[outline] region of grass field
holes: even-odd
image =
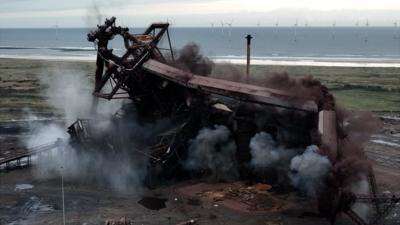
[[[371,111],[400,114],[400,68],[348,68],[326,67],[284,66],[252,66],[251,71],[251,76],[256,78],[267,77],[271,76],[275,73],[287,72],[290,76],[299,77],[307,75],[311,75],[318,79],[323,83],[328,86],[337,99],[338,104],[353,110]],[[0,120],[21,119],[25,118],[30,114],[41,116],[60,116],[60,114],[47,104],[44,92],[45,88],[38,79],[45,79],[52,71],[56,71],[60,68],[67,68],[71,73],[78,72],[92,78],[95,70],[95,62],[71,62],[49,61],[14,59],[0,59]],[[238,65],[231,65],[228,70],[225,65],[215,65],[214,74],[223,73],[218,76],[219,78],[234,72],[233,69],[242,73],[246,67]]]
[[[72,72],[76,71],[87,75],[88,76],[94,71],[95,67],[94,63],[84,62],[67,62],[47,61],[35,60],[13,59],[0,59],[0,121],[15,119],[25,119],[34,115],[40,117],[58,117],[63,115],[47,104],[45,93],[45,86],[41,84],[40,79],[45,79],[52,71],[56,71],[60,68],[69,68]]]
[[[273,74],[287,72],[290,76],[297,77],[302,77],[310,75],[318,79],[324,84],[329,87],[330,91],[335,95],[338,104],[342,106],[353,110],[400,114],[400,68],[358,68],[336,67],[321,67],[299,66],[251,66],[251,76],[256,78],[273,76]],[[245,71],[245,66],[235,66],[239,71]]]

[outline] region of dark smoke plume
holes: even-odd
[[[333,95],[329,92],[328,88],[319,81],[311,76],[307,76],[299,79],[292,78],[286,73],[277,73],[272,76],[266,79],[256,79],[252,81],[252,83],[270,88],[282,90],[293,96],[300,96],[303,98],[313,100],[317,103],[319,109],[329,110],[333,110],[335,107],[335,101]]]
[[[214,67],[212,72],[211,76],[215,78],[226,80],[237,82],[245,82],[245,76],[244,74],[237,65],[229,64],[230,63],[225,63],[223,64],[218,64],[220,65]]]
[[[189,72],[199,75],[205,76],[209,76],[211,73],[214,66],[214,63],[208,58],[202,55],[202,54],[198,45],[194,43],[189,43],[179,50],[177,56],[175,60],[176,61],[171,64],[176,67]]]
[[[336,109],[337,114],[339,142],[338,150],[339,148],[339,158],[337,163],[335,164],[334,169],[335,174],[343,180],[340,181],[345,183],[355,179],[362,179],[366,174],[371,165],[364,151],[365,145],[369,140],[371,135],[379,130],[381,126],[381,123],[378,118],[371,113],[367,112],[352,112],[341,109]]]

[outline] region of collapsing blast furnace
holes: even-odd
[[[180,176],[185,178],[191,175],[210,175],[218,179],[268,180],[270,183],[274,174],[257,171],[252,165],[263,158],[253,159],[260,145],[256,143],[258,139],[268,140],[272,143],[278,143],[284,149],[305,149],[324,158],[333,167],[339,162],[342,154],[338,146],[339,128],[334,99],[323,85],[318,85],[318,98],[283,90],[212,78],[207,76],[209,71],[199,69],[195,59],[185,59],[186,64],[174,59],[167,23],[154,23],[140,35],[130,34],[128,28],[115,26],[115,18],[111,18],[88,35],[88,40],[95,43],[98,52],[96,64],[94,95],[107,100],[125,98],[131,99],[131,103],[124,105],[111,120],[113,125],[106,134],[96,132],[96,127],[100,123],[87,120],[79,120],[69,127],[72,144],[80,147],[100,146],[110,152],[124,148],[128,142],[134,140],[135,144],[128,150],[147,159],[146,167],[151,168],[148,176],[168,178]],[[323,178],[321,188],[315,191],[321,212],[333,221],[338,212],[345,212],[362,225],[363,221],[350,207],[358,200],[356,195],[342,188],[346,178],[343,174],[331,173]],[[119,34],[123,38],[126,51],[122,56],[118,56],[108,47],[109,41]],[[159,43],[167,38],[169,48],[160,48]],[[206,166],[194,161],[195,157],[215,166]],[[294,166],[290,172],[294,176],[301,172]],[[136,131],[138,123],[149,129]],[[312,81],[304,81],[304,86],[313,86]],[[374,201],[377,205],[378,213],[383,213],[378,205],[378,201]],[[373,195],[377,198],[375,188],[372,188]],[[207,148],[211,141],[213,150]],[[134,126],[128,121],[134,121]],[[227,154],[232,157],[226,159]],[[193,152],[196,157],[190,156]]]

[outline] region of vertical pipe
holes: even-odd
[[[318,127],[319,132],[321,135],[321,143],[324,148],[326,148],[322,150],[326,151],[328,157],[332,163],[335,163],[337,159],[338,155],[338,150],[337,152],[338,146],[337,134],[336,125],[336,112],[332,110],[323,110],[319,112]]]
[[[64,193],[64,188],[63,173],[63,167],[61,167],[61,178],[62,194],[62,204],[63,220],[63,225],[65,225],[65,208]]]
[[[246,83],[249,83],[249,79],[250,67],[250,52],[251,40],[253,37],[249,34],[245,37],[247,40],[247,56],[246,73]]]
[[[103,74],[104,66],[105,64],[103,59],[99,52],[98,54],[97,52],[96,66],[95,79],[95,84],[94,93],[99,92],[101,88],[100,87],[102,86],[100,86]],[[93,99],[91,112],[92,114],[96,114],[97,111],[98,99],[99,98],[95,97]]]
[[[169,33],[169,29],[167,27],[167,31],[166,29],[169,44],[170,52],[171,53],[172,61],[175,61],[174,56],[173,50],[172,47]]]

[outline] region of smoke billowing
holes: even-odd
[[[109,101],[102,99],[98,99],[99,102],[97,106],[98,110],[97,110],[101,115],[92,114],[92,107],[94,98],[92,94],[93,86],[87,74],[78,69],[66,66],[62,64],[48,69],[48,70],[43,71],[43,76],[39,77],[41,85],[45,88],[44,92],[48,104],[57,110],[62,115],[63,115],[67,125],[68,125],[74,122],[79,118],[91,118],[94,116],[109,118],[123,105],[124,101],[122,100]],[[105,86],[106,90],[110,86]]]
[[[224,126],[216,125],[212,128],[205,128],[201,129],[195,139],[191,141],[188,151],[188,157],[183,166],[189,170],[204,171],[210,172],[211,178],[215,180],[232,180],[237,178],[238,174],[235,155],[236,153],[236,146],[234,141],[231,136],[229,129]]]
[[[276,168],[286,164],[287,165],[290,159],[296,154],[296,150],[291,149],[287,149],[277,144],[270,134],[263,132],[256,134],[250,141],[250,152],[252,157],[250,163],[255,170],[267,170],[272,168]]]
[[[205,76],[209,76],[212,71],[214,64],[210,59],[202,55],[202,54],[198,45],[194,43],[190,43],[186,45],[183,48],[178,51],[178,54],[175,60],[172,64],[176,67],[189,72],[200,75]]]
[[[93,98],[91,94],[91,84],[88,78],[81,71],[70,68],[66,68],[62,66],[50,68],[49,70],[42,72],[45,74],[39,77],[41,85],[45,88],[45,94],[48,104],[56,109],[59,113],[65,117],[66,124],[70,124],[78,118],[83,118],[89,115]]]
[[[141,161],[133,161],[129,155],[125,151],[120,151],[118,155],[105,154],[95,149],[75,149],[67,143],[68,139],[65,128],[54,125],[39,127],[34,129],[35,135],[27,141],[27,147],[34,147],[57,141],[58,138],[62,138],[65,143],[47,153],[39,155],[34,162],[34,168],[33,172],[36,177],[40,179],[49,179],[59,177],[62,172],[67,182],[70,181],[94,184],[110,188],[115,191],[125,193],[140,190],[142,181],[146,173],[145,166],[140,164]]]
[[[116,126],[110,118],[121,106],[123,102],[114,100],[105,102],[99,99],[98,111],[104,115],[93,114],[92,108],[93,98],[91,94],[93,86],[85,74],[78,70],[58,67],[46,72],[51,74],[40,81],[46,86],[46,94],[49,104],[61,112],[65,116],[66,124],[69,125],[79,118],[90,118],[95,120],[95,137],[102,140],[102,146],[85,149],[76,149],[68,145],[52,151],[49,155],[37,158],[35,174],[40,178],[58,177],[61,172],[68,179],[73,179],[78,181],[99,183],[120,192],[127,192],[140,189],[141,184],[147,173],[148,159],[144,157],[136,157],[135,149],[141,149],[149,139],[168,126],[169,121],[154,121],[149,124],[138,124],[132,115],[132,121],[122,121],[123,126]],[[362,181],[369,164],[363,152],[363,144],[368,140],[370,132],[376,128],[370,115],[349,113],[337,110],[339,134],[339,159],[333,166],[328,158],[322,155],[317,146],[312,145],[305,149],[291,145],[285,145],[279,141],[307,144],[301,146],[310,145],[308,138],[303,142],[295,140],[304,137],[300,135],[295,138],[296,132],[280,130],[278,142],[269,134],[264,132],[258,133],[250,140],[249,146],[251,158],[249,164],[256,173],[263,174],[267,171],[273,170],[277,174],[279,182],[289,183],[309,196],[315,196],[324,188],[326,180],[331,173],[342,179],[339,183],[353,191],[352,185]],[[215,125],[214,127],[201,129],[186,150],[186,161],[182,162],[184,168],[191,171],[199,171],[215,180],[236,180],[239,176],[237,157],[237,146],[230,130],[225,126]],[[335,100],[324,85],[311,77],[292,79],[286,74],[279,74],[270,78],[255,82],[259,85],[283,90],[292,95],[314,100],[320,110],[335,110]],[[178,54],[174,65],[186,71],[205,76],[210,75],[214,67],[213,63],[201,54],[199,47],[193,43],[184,47]],[[52,125],[44,127],[34,128],[35,135],[26,143],[29,148],[53,142],[60,138],[68,142],[65,127]],[[271,126],[287,123],[294,127],[298,124],[293,118],[301,120],[300,116],[290,116],[274,109],[264,114],[266,110],[255,116],[255,109],[247,111],[255,125],[266,124],[270,121],[276,121]],[[231,80],[240,81],[243,77],[235,67],[225,66],[220,70],[222,75],[227,70]],[[307,131],[313,125],[306,124],[301,130]],[[138,136],[142,139],[138,141],[131,136]],[[254,130],[261,130],[262,125]]]
[[[272,170],[279,175],[278,182],[287,182],[309,196],[315,197],[318,191],[323,190],[325,183],[325,181],[331,170],[331,164],[328,158],[320,154],[317,146],[313,145],[307,147],[305,151],[301,149],[288,149],[276,143],[276,142],[271,135],[263,132],[257,134],[250,140],[250,149],[252,157],[250,164],[258,173]]]
[[[212,73],[212,77],[214,77],[220,79],[233,81],[238,82],[245,82],[245,74],[239,69],[241,68],[236,65],[226,63],[222,64],[217,65],[219,66],[214,66]]]
[[[338,115],[339,155],[339,159],[334,168],[335,174],[344,179],[341,182],[347,185],[346,183],[355,181],[362,180],[365,175],[369,171],[370,163],[364,152],[365,145],[370,138],[371,134],[379,129],[381,125],[381,123],[377,117],[374,117],[372,113],[364,112],[360,112],[356,113],[343,110],[342,108],[336,111]]]
[[[69,138],[65,127],[53,124],[45,126],[32,127],[32,137],[26,141],[26,147],[31,148],[45,144],[54,143],[59,138],[63,139],[65,145],[61,148],[53,149],[48,155],[44,154],[39,156],[35,162],[34,173],[38,178],[46,179],[56,177],[62,172],[67,179],[71,179],[82,182],[90,182],[112,188],[113,190],[121,192],[126,192],[140,189],[141,183],[146,173],[146,159],[140,159],[134,160],[128,149],[132,145],[127,145],[126,148],[121,148],[117,145],[107,147],[115,151],[102,151],[102,145],[97,149],[76,149],[68,144]],[[122,105],[123,101],[113,101],[99,100],[97,106],[98,110],[102,114],[95,114],[92,110],[93,104],[92,85],[86,74],[81,71],[71,68],[62,66],[58,66],[45,71],[40,81],[45,90],[45,94],[49,105],[55,108],[60,114],[64,116],[66,126],[68,126],[80,118],[89,118],[96,122],[95,135],[100,136],[110,137],[109,130],[115,130],[111,121],[111,117]],[[115,131],[123,133],[127,130],[121,130]]]
[[[273,76],[266,79],[257,80],[253,81],[260,85],[271,88],[279,89],[285,91],[289,94],[293,96],[301,96],[301,98],[307,99],[314,100],[318,106],[319,109],[330,110],[334,110],[335,106],[335,100],[333,96],[329,91],[327,87],[320,82],[319,80],[315,79],[311,76],[307,76],[299,79],[291,78],[286,72],[281,74],[274,74]]]
[[[326,179],[329,174],[331,170],[331,163],[327,157],[320,154],[317,146],[311,145],[305,150],[303,154],[296,156],[291,160],[290,167],[290,171],[289,176],[293,185],[305,193],[309,196],[317,196],[318,192],[324,189]]]

